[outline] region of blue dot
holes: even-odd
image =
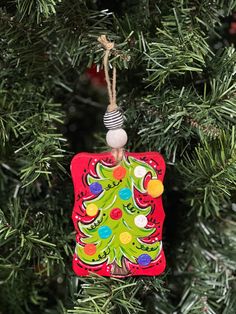
[[[97,182],[92,183],[89,187],[89,188],[91,192],[91,193],[96,194],[97,194],[101,193],[103,189],[101,184]]]
[[[119,192],[119,197],[123,200],[127,200],[131,197],[132,193],[130,189],[128,188],[122,188]]]
[[[112,230],[107,226],[103,226],[99,228],[98,233],[100,237],[100,238],[105,239],[109,237],[110,237],[111,233],[112,235]]]
[[[149,265],[151,261],[151,257],[147,254],[143,254],[139,256],[138,259],[138,264],[141,266],[147,266]]]

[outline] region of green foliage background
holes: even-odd
[[[79,0],[6,0],[0,4],[0,213],[0,314],[43,313],[185,313],[234,314],[236,310],[236,224],[235,220],[236,158],[235,137],[236,111],[235,50],[226,40],[224,33],[225,22],[236,6],[236,1],[212,0],[164,0],[91,1]],[[167,215],[164,240],[168,263],[166,275],[154,278],[131,278],[123,280],[104,278],[76,278],[71,271],[71,259],[75,243],[71,215],[73,203],[73,190],[69,170],[69,164],[73,153],[83,150],[93,151],[105,148],[102,118],[107,102],[105,93],[90,86],[84,75],[86,69],[94,63],[101,66],[103,51],[96,39],[101,34],[105,34],[116,43],[110,63],[118,67],[118,101],[127,116],[126,129],[129,135],[128,150],[139,151],[152,150],[161,152],[167,161],[165,207]]]

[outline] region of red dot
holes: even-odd
[[[119,220],[122,216],[122,214],[123,214],[121,209],[119,208],[113,208],[110,213],[110,217],[115,220]]]
[[[118,167],[114,169],[113,173],[113,177],[118,180],[123,179],[125,177],[126,173],[126,169],[124,167],[120,166],[118,166]]]
[[[84,250],[85,254],[90,255],[94,255],[96,252],[96,246],[93,244],[87,244],[84,246]]]

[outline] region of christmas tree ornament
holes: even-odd
[[[106,136],[107,144],[113,150],[102,153],[78,153],[71,162],[71,170],[74,187],[74,195],[75,199],[72,217],[76,231],[76,247],[73,262],[73,269],[78,276],[87,276],[91,273],[107,276],[121,277],[143,275],[151,276],[160,274],[164,271],[166,262],[162,245],[162,229],[165,216],[162,203],[163,183],[165,171],[165,164],[161,155],[156,152],[148,152],[138,153],[125,151],[124,147],[127,141],[127,135],[123,127],[124,119],[116,104],[116,95],[115,91],[116,73],[115,67],[113,67],[113,75],[112,86],[109,78],[108,67],[108,60],[110,52],[114,47],[114,43],[109,43],[104,35],[98,39],[105,49],[104,62],[104,69],[110,103],[104,116],[104,123],[108,131]]]

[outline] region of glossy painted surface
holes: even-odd
[[[73,260],[73,269],[78,276],[88,276],[90,271],[105,276],[123,277],[135,275],[157,275],[163,272],[165,268],[165,258],[162,246],[162,228],[165,215],[162,204],[163,180],[165,172],[165,164],[161,155],[154,152],[144,153],[126,153],[122,161],[117,165],[111,153],[102,153],[98,154],[82,153],[76,155],[71,162],[71,170],[74,186],[75,200],[72,218],[77,232],[75,253]]]

